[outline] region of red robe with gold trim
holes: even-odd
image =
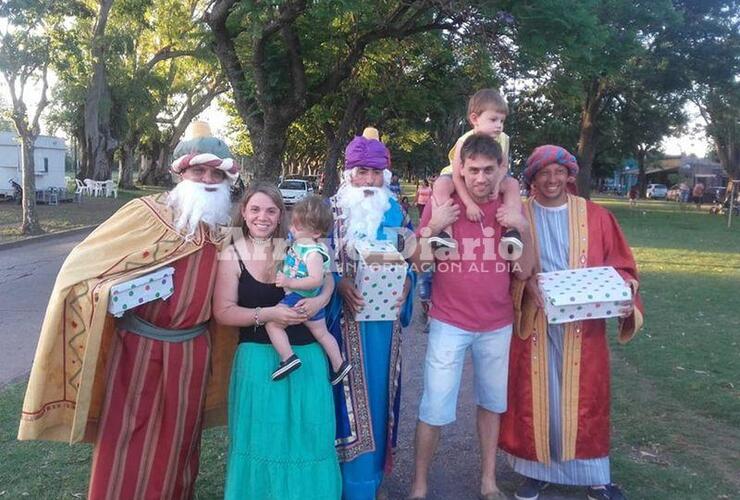
[[[510,353],[508,411],[502,416],[500,446],[510,454],[524,459],[550,463],[548,399],[547,323],[544,310],[538,307],[524,282],[514,282],[512,289],[516,315]],[[605,319],[567,323],[563,356],[562,405],[563,416],[562,437],[563,460],[599,458],[609,455],[610,368]],[[569,268],[612,266],[637,291],[639,281],[636,266],[629,246],[614,216],[606,209],[582,198],[568,195],[569,223]],[[626,344],[642,326],[642,304],[639,294],[634,295],[634,314],[620,322],[618,341]],[[530,199],[525,205],[535,249],[539,249]]]
[[[23,406],[18,435],[19,440],[45,440],[75,442],[95,440],[106,389],[106,374],[117,321],[107,310],[111,287],[119,283],[125,282],[199,252],[212,242],[220,244],[225,236],[206,235],[202,227],[198,228],[193,239],[186,241],[174,227],[172,213],[166,202],[167,192],[132,200],[103,223],[72,251],[61,268],[51,295],[45,316]],[[221,327],[211,321],[211,363],[203,417],[205,426],[225,424],[229,375],[237,337],[231,328]]]

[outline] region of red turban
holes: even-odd
[[[549,165],[554,163],[562,165],[568,168],[569,175],[575,177],[578,173],[579,167],[575,157],[565,149],[559,146],[551,145],[544,145],[536,148],[527,160],[525,169],[523,173],[524,181],[530,185],[539,170]]]

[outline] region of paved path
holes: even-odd
[[[431,468],[428,500],[474,500],[478,498],[479,476],[479,452],[475,422],[475,401],[472,379],[472,365],[469,353],[464,369],[457,409],[457,420],[443,429],[440,445]],[[405,499],[409,491],[413,473],[413,439],[423,383],[423,365],[427,339],[423,329],[420,307],[416,307],[414,322],[404,331],[403,346],[403,367],[401,417],[399,425],[399,438],[393,474],[385,481],[389,500]],[[514,498],[513,492],[521,481],[509,466],[503,455],[500,451],[497,463],[499,488]],[[585,498],[585,490],[577,488],[548,488],[547,492],[539,496],[543,500],[572,500]]]
[[[0,387],[17,378],[25,376],[28,372],[32,363],[40,329],[47,304],[57,274],[66,256],[76,244],[87,235],[78,233],[67,236],[56,237],[14,248],[0,249],[0,293],[3,297],[0,301],[0,350],[3,354],[3,360],[0,364]]]
[[[0,250],[0,289],[4,297],[0,304],[0,351],[4,354],[0,369],[0,387],[13,380],[26,376],[31,366],[45,309],[58,271],[65,257],[77,243],[83,239],[86,234],[76,234],[46,240],[16,248]],[[479,457],[475,425],[475,408],[472,386],[470,358],[464,371],[458,409],[458,420],[444,429],[440,446],[432,467],[429,500],[457,500],[476,499],[478,495]],[[399,439],[394,472],[385,483],[389,500],[405,499],[408,493],[412,476],[413,454],[413,437],[422,385],[422,370],[427,337],[422,331],[422,320],[418,308],[414,322],[404,333],[403,350],[404,356],[401,417],[399,428]],[[507,493],[513,492],[519,481],[500,455],[499,460],[499,486]],[[585,499],[584,491],[579,489],[548,489],[548,494],[539,496],[544,500]]]

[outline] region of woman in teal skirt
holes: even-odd
[[[227,462],[225,499],[292,500],[328,500],[341,498],[341,481],[339,465],[334,445],[335,423],[333,398],[329,381],[329,366],[323,350],[303,323],[327,303],[333,290],[333,279],[326,279],[321,295],[302,300],[292,308],[278,304],[284,295],[283,290],[275,286],[276,248],[284,235],[284,206],[278,190],[269,184],[258,184],[247,189],[240,205],[240,212],[244,219],[244,238],[238,238],[225,250],[219,263],[214,295],[214,317],[222,324],[240,327],[239,343],[233,364],[229,397],[229,431],[230,441]],[[274,321],[285,327],[295,353],[302,361],[301,367],[283,380],[272,381],[271,374],[280,359],[263,327],[266,321]]]

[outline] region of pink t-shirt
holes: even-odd
[[[471,332],[489,332],[513,323],[514,315],[510,289],[510,264],[498,256],[498,244],[501,237],[501,226],[495,221],[495,212],[501,203],[500,199],[479,205],[484,214],[481,222],[470,222],[465,216],[462,202],[456,194],[452,197],[454,203],[461,207],[461,215],[452,227],[453,235],[459,247],[448,256],[440,257],[442,250],[437,251],[433,278],[430,317]],[[418,228],[424,228],[431,218],[432,206],[426,205]]]

